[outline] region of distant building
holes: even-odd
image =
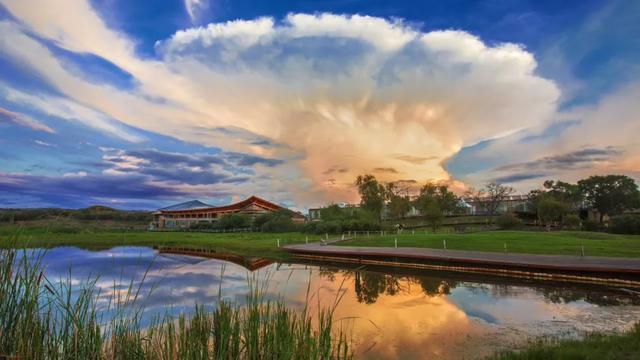
[[[252,195],[247,199],[233,204],[222,206],[213,206],[197,200],[190,201],[174,205],[157,210],[153,215],[152,228],[186,228],[193,224],[205,222],[211,223],[217,221],[220,217],[230,214],[244,214],[254,217],[267,213],[284,210],[290,212],[293,222],[305,222],[305,217],[301,214],[293,211],[276,204]]]
[[[496,214],[501,214],[509,212],[527,213],[532,211],[532,207],[528,195],[508,195],[501,200],[496,210]],[[467,213],[471,215],[486,215],[488,211],[487,206],[490,198],[486,197],[478,200],[471,198],[465,198],[461,200],[466,204],[465,206]]]
[[[322,220],[322,210],[326,209],[329,206],[324,206],[326,207],[318,208],[310,208],[309,211],[309,220],[312,221],[317,221]],[[350,209],[354,210],[360,208],[360,205],[358,204],[342,203],[338,203],[337,206],[342,209]]]

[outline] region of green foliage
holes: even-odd
[[[302,227],[302,232],[322,235],[327,234],[337,234],[349,231],[371,231],[380,230],[381,226],[376,215],[365,209],[349,207],[342,208],[337,205],[333,204],[321,210],[321,214],[322,220],[309,222]]]
[[[511,212],[506,213],[501,215],[496,219],[496,223],[500,229],[510,230],[515,229],[522,227],[523,223],[522,222],[515,213]]]
[[[374,214],[379,218],[381,215],[382,210],[384,206],[386,190],[384,186],[380,183],[377,180],[373,175],[366,174],[364,175],[360,175],[356,178],[355,185],[357,186],[361,199],[361,207],[369,211]]]
[[[567,229],[578,230],[580,229],[581,221],[579,216],[575,214],[569,214],[565,216],[564,215],[562,223]]]
[[[294,223],[292,219],[291,212],[287,210],[280,210],[280,211],[269,213],[264,214],[258,217],[254,221],[254,226],[264,232],[289,232],[298,230],[299,226]]]
[[[589,231],[599,231],[603,229],[602,224],[597,221],[591,220],[592,219],[587,219],[582,222],[582,230]]]
[[[426,183],[421,189],[420,194],[416,202],[419,208],[424,212],[431,203],[435,201],[439,209],[443,212],[451,214],[459,214],[462,210],[460,207],[460,199],[453,192],[449,191],[448,186],[431,183]]]
[[[437,200],[432,198],[425,201],[423,209],[423,213],[426,220],[431,226],[433,231],[435,232],[441,223],[443,218],[443,214],[439,204]]]
[[[640,207],[640,193],[638,186],[632,178],[622,175],[608,175],[604,176],[594,176],[578,181],[579,188],[589,206],[594,209],[600,211],[600,223],[602,223],[604,215],[614,215],[619,214],[626,210]]]
[[[389,217],[392,219],[403,219],[410,209],[411,205],[411,200],[407,194],[406,190],[398,187],[397,183],[391,182],[386,185],[385,192]],[[403,190],[406,194],[402,195]]]
[[[554,221],[559,221],[563,216],[569,212],[569,205],[550,196],[545,195],[538,203],[537,208],[537,212],[539,219],[545,223],[549,229]]]
[[[640,235],[640,215],[636,214],[624,214],[622,215],[618,215],[611,217],[610,222],[610,231],[614,233],[623,234],[633,234]]]
[[[228,214],[219,218],[217,222],[217,227],[224,229],[234,229],[247,228],[251,227],[252,220],[251,217],[245,214]]]

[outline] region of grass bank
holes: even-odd
[[[399,247],[408,247],[443,248],[443,240],[446,240],[447,249],[456,250],[469,250],[495,252],[503,252],[506,243],[508,252],[519,253],[566,255],[580,255],[583,244],[586,256],[640,257],[640,235],[622,235],[594,232],[580,232],[562,231],[554,232],[532,231],[493,231],[459,234],[435,234],[416,231],[413,235],[410,230],[398,235],[394,234],[382,236],[360,237],[355,239],[337,243],[337,245],[353,246],[393,247],[396,238]]]
[[[506,352],[493,357],[494,360],[558,360],[571,359],[594,360],[609,360],[636,359],[640,358],[640,324],[636,324],[632,330],[622,334],[593,334],[588,336],[583,340],[566,340],[557,342],[543,341],[539,341],[523,351],[513,352]]]
[[[176,318],[167,315],[156,319],[148,326],[141,326],[144,306],[138,306],[139,290],[130,285],[114,284],[113,292],[106,308],[98,308],[95,300],[98,293],[95,280],[86,281],[78,291],[71,278],[52,283],[43,275],[40,259],[18,256],[18,250],[10,249],[0,253],[0,359],[312,359],[347,359],[352,357],[346,335],[338,326],[334,329],[333,308],[318,308],[317,315],[311,316],[306,305],[303,310],[290,310],[284,303],[265,300],[265,284],[259,284],[250,278],[246,305],[220,302],[208,308],[196,305],[194,314],[188,317],[183,314]],[[109,314],[107,319],[101,318],[104,313]]]

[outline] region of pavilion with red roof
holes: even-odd
[[[244,214],[254,217],[267,213],[281,211],[285,211],[290,212],[293,222],[305,222],[305,217],[301,213],[293,211],[281,206],[255,196],[252,196],[242,201],[224,206],[214,206],[195,200],[182,203],[159,209],[154,214],[153,226],[157,228],[186,228],[193,224],[204,222],[212,223],[224,215],[233,214]]]

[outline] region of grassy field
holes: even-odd
[[[122,231],[58,232],[41,228],[18,229],[14,227],[0,227],[0,247],[6,247],[11,236],[18,234],[19,241],[17,245],[27,247],[41,247],[74,246],[93,249],[103,249],[118,246],[179,246],[215,249],[219,251],[231,252],[246,256],[255,256],[275,258],[286,258],[288,254],[277,247],[277,238],[282,246],[287,244],[304,243],[306,235],[299,233],[222,233],[168,232]],[[309,235],[309,241],[318,241],[320,237]]]
[[[572,232],[566,231],[551,232],[529,231],[494,231],[460,234],[426,234],[422,232],[416,232],[414,236],[410,231],[406,231],[402,234],[398,235],[373,236],[369,238],[364,237],[338,243],[337,245],[356,246],[394,247],[394,239],[398,239],[398,247],[422,247],[443,249],[443,239],[448,249],[455,250],[471,250],[495,252],[503,252],[506,242],[508,252],[539,254],[580,255],[582,244],[584,247],[586,256],[640,257],[640,235],[621,235],[591,232]]]
[[[503,252],[506,242],[508,252],[542,254],[579,255],[583,244],[586,256],[640,257],[640,235],[619,235],[603,233],[589,232],[493,231],[458,234],[436,234],[417,231],[413,236],[410,230],[398,235],[393,234],[381,236],[372,234],[369,238],[364,237],[337,243],[337,245],[360,246],[394,247],[394,238],[398,238],[398,247],[418,247],[441,248],[445,239],[448,249]],[[307,236],[310,242],[319,240],[321,236],[298,233],[221,233],[117,231],[86,231],[45,228],[25,228],[21,229],[11,226],[2,226],[0,230],[0,246],[6,246],[4,240],[18,232],[21,246],[36,247],[74,246],[97,249],[126,245],[133,246],[179,246],[207,248],[236,253],[240,255],[276,258],[286,258],[288,254],[277,247],[277,238],[281,245],[304,243]]]
[[[494,360],[550,360],[573,359],[596,360],[609,360],[636,359],[640,358],[640,324],[637,324],[631,331],[621,334],[606,335],[602,334],[594,334],[589,336],[583,340],[568,340],[557,342],[547,342],[543,341],[531,345],[528,349],[518,352],[509,352],[495,356]]]

